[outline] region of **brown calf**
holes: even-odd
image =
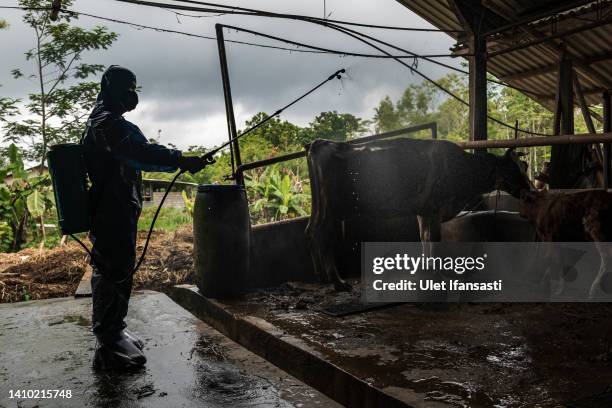
[[[520,215],[528,220],[534,225],[539,238],[545,242],[595,242],[601,259],[600,269],[590,288],[589,296],[592,298],[598,288],[607,269],[609,255],[600,242],[612,241],[612,192],[607,192],[603,190],[590,190],[584,191],[567,193],[561,192],[525,192],[521,193]]]

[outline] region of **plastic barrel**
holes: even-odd
[[[244,187],[239,185],[199,185],[194,206],[194,259],[197,285],[204,296],[215,298],[221,298],[234,297],[244,293],[250,264],[250,225],[248,205]]]
[[[71,234],[88,231],[90,227],[87,176],[83,155],[83,147],[79,144],[69,143],[51,146],[47,156],[48,164],[53,186],[60,229],[63,234]]]

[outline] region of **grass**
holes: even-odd
[[[155,230],[159,230],[168,232],[172,232],[185,225],[192,223],[192,219],[185,209],[169,208],[162,208],[155,225]],[[148,231],[157,207],[150,207],[143,210],[138,222],[138,231]],[[50,249],[59,245],[61,237],[58,230],[54,228],[48,228],[46,232],[45,248]],[[35,248],[39,247],[41,239],[38,234],[33,234],[26,244],[22,245],[22,249],[29,248]],[[76,234],[80,239],[87,242],[87,233]],[[57,220],[50,217],[48,222],[57,224]]]
[[[180,227],[192,223],[192,219],[185,209],[169,208],[162,208],[155,225],[155,230],[174,231]],[[138,223],[138,231],[147,231],[149,228],[157,207],[150,207],[143,209],[143,210]]]

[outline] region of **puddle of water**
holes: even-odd
[[[56,320],[48,323],[48,326],[52,326],[67,323],[74,323],[79,326],[88,327],[92,326],[91,325],[91,321],[88,319],[80,315],[66,315],[60,320]]]
[[[441,402],[458,407],[467,408],[492,407],[494,403],[491,397],[482,391],[477,390],[471,384],[454,381],[442,381],[437,375],[432,377],[424,378],[411,381],[411,388],[417,392],[425,394],[424,400]]]

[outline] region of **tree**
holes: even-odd
[[[395,130],[401,127],[400,113],[396,109],[390,97],[386,96],[379,104],[377,108],[375,108],[375,114],[373,120],[376,133],[381,133]]]
[[[401,126],[406,127],[420,124],[437,120],[436,119],[434,103],[437,89],[433,87],[427,82],[416,84],[412,84],[408,86],[396,104],[396,110]]]
[[[345,141],[359,136],[367,131],[367,124],[368,122],[351,114],[347,113],[340,114],[336,111],[330,111],[326,112],[322,112],[311,122],[309,127],[303,131],[300,137],[301,144],[307,144],[318,138],[323,139],[337,141]]]
[[[90,30],[85,29],[69,24],[78,17],[72,14],[61,13],[57,23],[50,22],[48,10],[40,9],[48,6],[48,0],[20,0],[19,4],[24,7],[35,9],[25,12],[23,20],[32,30],[35,35],[35,46],[25,53],[25,59],[33,68],[30,74],[26,74],[20,67],[11,71],[14,78],[23,78],[36,81],[37,91],[28,95],[29,100],[25,107],[29,118],[15,121],[6,121],[4,128],[6,132],[5,141],[28,145],[27,158],[44,164],[49,144],[76,141],[80,135],[83,119],[93,107],[99,88],[99,83],[85,81],[90,76],[103,72],[104,66],[97,64],[89,64],[82,61],[83,53],[90,50],[106,49],[117,39],[117,34],[110,32],[104,27],[98,26]],[[72,4],[72,0],[64,0],[63,4],[66,8]]]
[[[438,116],[438,125],[439,137],[441,138],[459,141],[460,140],[467,140],[469,136],[469,115],[468,107],[454,98],[444,95],[446,98],[437,106]],[[439,84],[465,100],[469,99],[467,81],[465,77],[452,73],[438,80]]]
[[[9,118],[15,116],[17,113],[17,109],[16,104],[18,100],[13,99],[0,96],[0,123],[6,123]],[[7,164],[8,151],[7,148],[0,148],[0,166],[3,166]],[[8,23],[4,20],[0,19],[0,30],[8,27]]]
[[[272,146],[281,150],[285,151],[292,146],[298,144],[300,128],[288,121],[277,118],[273,118],[260,127],[253,131],[248,135],[241,139],[241,145],[246,143],[249,140],[253,140],[257,143],[267,142]],[[260,112],[252,117],[251,119],[245,122],[245,130],[253,126],[268,117],[268,113]]]

